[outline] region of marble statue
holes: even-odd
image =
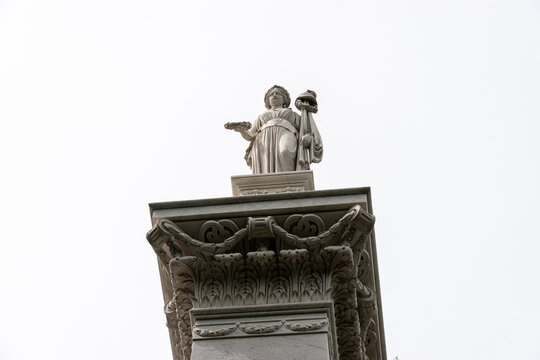
[[[275,85],[266,92],[264,99],[267,110],[260,115],[252,124],[248,122],[232,122],[225,124],[225,128],[239,132],[245,140],[251,141],[245,156],[247,164],[251,167],[254,174],[259,174],[289,171],[310,170],[310,163],[317,163],[322,160],[323,150],[322,139],[311,114],[318,112],[318,107],[315,92],[309,90],[299,95],[294,104],[301,112],[301,116],[289,108],[291,101],[288,91],[281,86]]]

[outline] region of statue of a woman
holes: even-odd
[[[264,99],[267,110],[263,113],[251,124],[246,122],[225,123],[226,128],[240,132],[243,137],[250,142],[244,158],[255,174],[301,170],[308,170],[310,162],[321,162],[323,150],[322,140],[311,115],[317,112],[317,105],[315,92],[309,90],[298,97],[295,103],[296,107],[302,111],[302,117],[289,108],[291,100],[288,91],[283,87],[275,85],[266,92]]]

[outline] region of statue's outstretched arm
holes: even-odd
[[[249,130],[241,130],[240,132],[242,136],[245,140],[250,141],[254,139],[252,138],[256,137],[250,134]]]

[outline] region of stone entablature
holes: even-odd
[[[385,359],[385,355],[374,237],[369,188],[349,189],[238,197],[169,203],[150,204],[154,227],[146,236],[159,258],[167,319],[175,359],[190,359],[194,341],[204,338],[221,338],[219,344],[229,344],[223,339],[248,334],[261,336],[265,334],[291,336],[304,326],[306,331],[328,331],[327,356],[332,359]],[[246,323],[240,321],[224,322],[222,326],[206,328],[195,324],[194,315],[205,309],[224,314],[233,309],[257,307],[264,313],[269,306],[297,306],[322,302],[330,303],[335,317],[330,323],[325,320],[292,322],[286,316],[270,323],[258,318]],[[337,354],[332,350],[337,343]]]

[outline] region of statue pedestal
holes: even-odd
[[[147,233],[147,239],[158,256],[167,320],[175,360],[259,359],[264,360],[274,357],[297,359],[386,360],[377,266],[372,210],[369,187],[333,190],[293,192],[150,204],[153,228]]]
[[[297,171],[262,174],[240,175],[231,177],[232,188],[233,196],[244,195],[254,195],[280,193],[306,191],[314,190],[313,170]]]

